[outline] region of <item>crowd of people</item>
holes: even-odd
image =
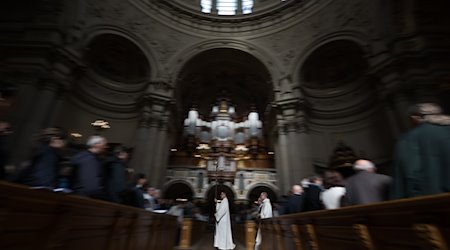
[[[22,163],[15,172],[2,175],[2,179],[30,186],[35,189],[45,189],[78,195],[146,209],[152,211],[162,209],[166,209],[166,205],[171,203],[160,199],[160,189],[149,186],[145,174],[139,173],[134,174],[127,166],[130,155],[130,148],[123,145],[117,145],[109,149],[107,139],[101,136],[95,135],[88,138],[84,149],[69,155],[66,148],[67,140],[67,133],[61,128],[53,127],[44,129],[38,137],[28,160]]]
[[[353,163],[354,174],[344,179],[339,171],[330,169],[318,176],[311,176],[293,185],[289,193],[276,203],[271,203],[267,194],[263,191],[254,207],[244,213],[245,219],[262,219],[280,215],[313,211],[323,209],[334,209],[345,206],[366,204],[400,198],[405,198],[450,192],[450,116],[444,115],[438,105],[431,103],[422,103],[414,106],[409,112],[412,128],[399,139],[396,146],[391,175],[378,174],[376,165],[368,159],[359,159]],[[48,128],[43,130],[28,161],[24,162],[16,172],[7,177],[2,166],[1,178],[38,188],[43,188],[72,193],[82,196],[100,199],[154,211],[163,210],[180,218],[189,210],[193,218],[206,221],[204,212],[194,207],[161,199],[160,190],[149,186],[145,175],[141,173],[134,173],[126,167],[130,154],[130,149],[122,145],[117,145],[106,154],[108,143],[105,137],[96,135],[89,138],[86,143],[86,148],[73,155],[68,159],[63,157],[62,150],[66,147],[67,135],[62,128]],[[221,249],[233,249],[234,245],[231,235],[231,226],[229,206],[225,193],[221,193],[221,200],[216,200],[216,212],[215,216],[216,230],[215,246]],[[8,123],[0,122],[0,136],[9,133]],[[258,249],[260,242],[260,233],[258,229],[255,248]],[[242,213],[238,217],[242,222]]]

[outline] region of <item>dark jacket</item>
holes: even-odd
[[[71,164],[73,167],[73,174],[71,183],[71,188],[74,190],[75,194],[97,198],[101,198],[104,194],[103,193],[102,181],[103,175],[101,167],[101,163],[96,155],[86,150],[79,153],[75,155],[72,159]]]
[[[283,213],[286,214],[298,213],[303,211],[304,209],[304,196],[302,195],[293,194],[293,195],[288,196],[287,201],[284,206],[283,209]]]
[[[392,192],[394,198],[404,198],[435,194],[446,192],[450,192],[450,126],[438,125],[424,123],[411,130],[402,136],[397,143],[394,161],[393,174],[394,182]]]
[[[111,156],[106,162],[104,166],[104,183],[106,199],[111,202],[122,203],[122,197],[124,194],[126,187],[127,175],[125,162],[124,162],[115,156]]]
[[[54,148],[47,145],[42,145],[37,148],[31,160],[30,161],[30,165],[25,168],[16,178],[17,182],[27,185],[37,187],[37,186],[44,187],[54,188],[56,185],[58,174],[59,168],[59,164],[62,158],[58,150]]]
[[[380,174],[368,172],[369,171],[360,171],[345,180],[346,193],[344,199],[344,205],[352,205],[365,204],[375,202],[379,202],[384,201],[388,199],[389,195],[390,186],[392,182],[392,178],[388,176]]]
[[[324,208],[323,204],[320,198],[320,194],[322,191],[321,187],[318,187],[320,186],[314,184],[310,184],[307,188],[305,188],[304,194],[305,200],[304,211],[311,211],[320,210]]]

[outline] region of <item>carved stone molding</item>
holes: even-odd
[[[316,8],[323,5],[328,1],[320,0],[303,0],[299,1],[295,0],[288,1],[274,5],[266,10],[257,10],[253,13],[248,15],[222,16],[202,13],[199,6],[197,11],[192,8],[187,8],[183,5],[173,1],[155,0],[157,1],[131,0],[135,5],[147,11],[161,20],[171,20],[187,28],[193,32],[208,33],[213,33],[220,36],[222,32],[216,32],[218,27],[222,30],[228,33],[252,33],[256,30],[280,28],[283,27],[283,23],[288,19],[297,20],[298,15]]]
[[[140,118],[139,127],[156,127],[164,131],[167,130],[171,110],[174,104],[173,100],[168,97],[160,96],[153,94],[146,94],[138,100],[138,104],[140,108]]]
[[[174,87],[167,81],[151,81],[148,86],[148,87],[147,91],[150,93],[158,94],[166,96],[171,96],[174,89]]]
[[[307,130],[307,125],[306,116],[307,108],[304,102],[299,98],[289,99],[291,100],[279,101],[275,102],[271,105],[276,113],[277,121],[276,125],[278,134],[284,134],[292,132],[301,133],[305,133]]]

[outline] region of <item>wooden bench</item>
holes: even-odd
[[[174,249],[177,225],[175,217],[169,215],[152,213],[145,210],[92,199],[71,195],[56,193],[46,190],[33,190],[28,187],[0,181],[0,250],[51,249],[86,250],[90,249],[105,250]]]
[[[340,249],[351,250],[366,249],[371,250],[380,249],[384,250],[395,249],[431,249],[448,250],[450,245],[450,193],[431,196],[398,200],[366,205],[347,207],[334,210],[326,210],[288,215],[262,220],[262,249],[290,250],[295,249],[301,250],[310,249],[315,250]]]

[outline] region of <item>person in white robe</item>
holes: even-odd
[[[270,200],[267,196],[267,194],[266,192],[262,192],[260,195],[259,200],[261,200],[261,204],[259,210],[260,210],[259,215],[259,219],[271,218],[273,216],[272,207]],[[260,247],[262,238],[261,237],[261,231],[259,226],[258,225],[257,237],[256,235],[255,246],[255,250],[258,250]]]
[[[222,200],[220,201],[216,201],[216,211],[215,215],[216,223],[216,227],[214,239],[214,247],[222,250],[235,249],[235,244],[233,243],[231,227],[231,223],[229,209],[229,205],[228,200],[225,193],[221,192],[220,196]]]

